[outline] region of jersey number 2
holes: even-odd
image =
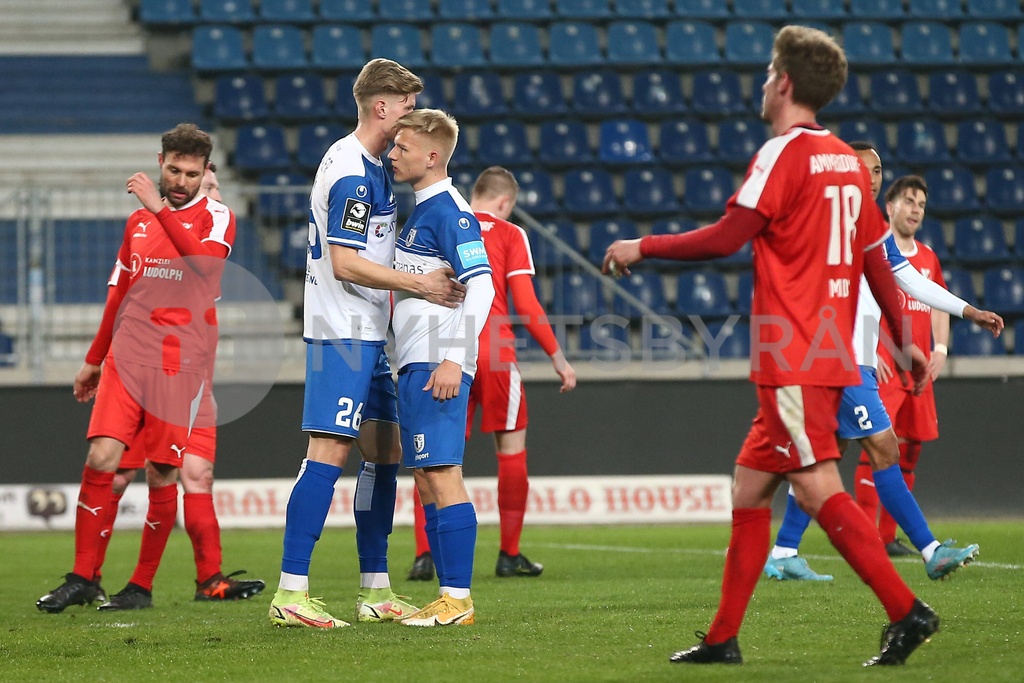
[[[827,258],[827,265],[851,265],[853,261],[853,240],[856,234],[857,225],[862,205],[862,193],[860,187],[856,185],[830,185],[825,188],[824,198],[830,201],[831,205],[830,231]]]

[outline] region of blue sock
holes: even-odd
[[[873,473],[876,490],[880,502],[906,534],[913,545],[920,551],[934,541],[936,541],[916,500],[908,488],[898,463],[884,469]]]
[[[794,495],[791,491],[787,496],[787,503],[784,518],[776,539],[776,545],[787,548],[798,549],[804,534],[810,523],[812,518],[800,508]]]
[[[441,554],[438,539],[438,512],[435,504],[423,505],[425,520],[425,532],[427,536],[430,549],[435,568],[435,571],[439,581],[439,585],[444,585],[444,559]]]
[[[363,462],[357,479],[354,503],[354,513],[356,528],[356,541],[361,573],[388,573],[387,555],[388,549],[388,537],[392,531],[396,499],[398,464],[379,464]]]
[[[284,549],[281,568],[283,572],[308,577],[310,561],[314,545],[320,537],[333,497],[335,484],[343,469],[329,464],[305,460],[289,498],[286,515],[286,526],[284,536]]]
[[[477,532],[477,519],[474,506],[470,501],[449,506],[437,511],[437,533],[440,555],[443,559],[444,572],[444,581],[438,585],[454,588],[470,589]]]

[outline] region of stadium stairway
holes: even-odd
[[[118,0],[3,0],[0,27],[0,54],[24,55],[53,54],[77,55],[88,54],[142,54],[144,50],[142,29],[132,22],[128,5]]]

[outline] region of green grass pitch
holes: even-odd
[[[693,631],[706,629],[717,603],[728,526],[527,527],[523,550],[546,567],[541,578],[498,579],[492,574],[497,552],[497,529],[480,529],[473,591],[478,614],[475,627],[419,630],[394,624],[369,624],[331,631],[272,628],[266,609],[278,578],[281,530],[223,532],[225,571],[243,568],[268,582],[267,592],[249,601],[225,604],[195,603],[191,549],[183,530],[175,529],[156,580],[153,610],[101,614],[93,608],[71,607],[59,616],[37,612],[34,601],[59,583],[73,560],[72,534],[0,534],[0,606],[6,621],[0,631],[0,681],[190,681],[496,681],[877,681],[1024,681],[1024,521],[937,520],[935,532],[982,545],[980,559],[943,582],[929,581],[919,560],[903,559],[896,565],[911,587],[942,616],[942,630],[900,669],[863,669],[861,663],[876,653],[885,617],[880,605],[813,526],[802,550],[816,569],[836,575],[832,584],[797,584],[760,580],[739,639],[746,663],[741,667],[670,665],[668,655],[695,642]],[[350,620],[358,585],[353,530],[327,529],[314,554],[311,594],[323,597],[335,616]],[[404,580],[413,552],[411,529],[399,528],[392,537],[392,575],[396,590],[422,605],[433,597],[436,586]],[[116,593],[128,578],[137,553],[139,533],[121,531],[111,544],[103,587]]]

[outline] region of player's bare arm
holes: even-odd
[[[408,292],[435,304],[451,308],[458,306],[465,298],[466,286],[451,279],[454,275],[454,271],[448,268],[440,269],[424,274],[416,274],[399,271],[373,262],[360,256],[357,249],[340,245],[331,244],[330,249],[331,266],[336,279],[376,289]]]
[[[558,349],[551,357],[555,371],[563,381],[560,388],[560,393],[566,393],[574,389],[576,385],[576,374],[574,368],[568,363],[562,350]]]
[[[83,403],[90,401],[95,397],[102,372],[102,367],[99,365],[95,365],[85,362],[74,378],[73,393],[75,398],[78,402]]]
[[[634,239],[630,240],[617,240],[610,245],[606,251],[602,266],[602,272],[617,277],[621,275],[630,275],[629,266],[641,262],[643,258],[640,246],[641,239]]]
[[[976,309],[974,306],[967,306],[963,312],[964,319],[971,321],[976,325],[991,332],[994,337],[998,338],[1004,327],[1004,321],[999,315],[989,311]]]
[[[444,360],[431,374],[426,385],[423,387],[423,391],[432,391],[433,399],[444,401],[458,396],[462,379],[462,366],[450,360]]]

